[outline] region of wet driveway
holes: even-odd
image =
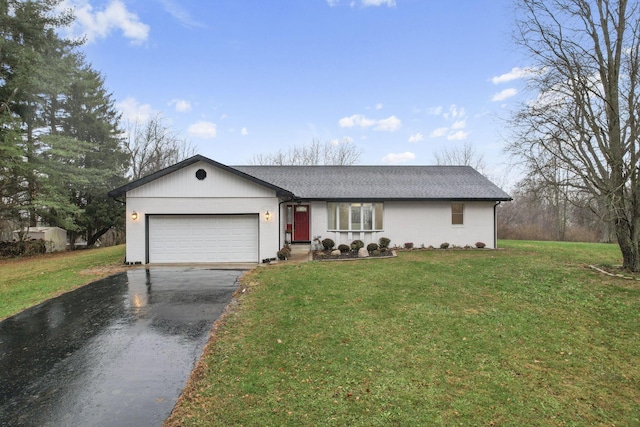
[[[170,413],[208,338],[212,325],[232,299],[241,271],[158,267],[147,269],[131,270],[96,282],[32,308],[0,323],[0,426],[160,426]]]

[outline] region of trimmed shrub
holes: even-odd
[[[332,239],[328,238],[324,238],[321,243],[325,250],[329,251],[332,250],[335,245],[335,243]]]
[[[412,249],[414,246],[415,245],[411,242],[408,242],[404,243],[404,248],[407,249]]]
[[[389,251],[389,248],[385,247],[380,247],[380,249],[379,249],[381,253],[385,253]]]
[[[388,248],[391,241],[390,239],[385,237],[381,237],[379,240],[379,247],[382,248]]]
[[[476,248],[480,248],[479,249],[487,247],[486,246],[486,244],[482,242],[476,242],[475,244]]]
[[[372,252],[378,250],[379,248],[378,244],[374,243],[369,243],[367,246],[367,250],[368,252]]]
[[[339,249],[341,253],[346,253],[350,251],[350,246],[345,244],[340,244],[338,247],[338,251]]]
[[[361,240],[354,240],[350,245],[352,250],[357,251],[361,248],[365,247],[364,246],[364,242]]]
[[[441,250],[442,249],[448,249],[450,245],[449,243],[445,242],[440,245]]]
[[[381,254],[381,251],[378,249],[371,251],[372,255],[376,256]]]

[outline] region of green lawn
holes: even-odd
[[[286,264],[258,269],[245,277],[246,291],[220,325],[168,425],[323,426],[451,425],[548,426],[640,425],[640,282],[601,275],[588,268],[587,264],[614,265],[622,262],[618,247],[613,245],[501,241],[502,250],[438,251],[403,252],[393,259],[335,263]]]
[[[12,315],[26,308],[37,304],[45,300],[77,287],[113,273],[115,268],[123,266],[125,249],[124,245],[112,247],[51,254],[21,259],[5,260],[0,261],[0,320]]]

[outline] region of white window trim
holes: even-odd
[[[465,223],[466,209],[465,204],[462,202],[452,202],[451,205],[451,226],[457,228],[461,228],[465,227]],[[458,204],[462,206],[462,223],[460,224],[454,224],[453,221],[453,205],[456,205],[454,204]]]
[[[327,210],[329,210],[329,204],[335,204],[335,211],[334,215],[336,223],[336,227],[332,228],[329,223],[327,225],[328,231],[335,232],[379,232],[384,231],[384,202],[327,202]],[[356,204],[360,205],[360,225],[364,225],[364,209],[362,209],[363,205],[371,205],[371,221],[372,229],[352,229],[352,214],[351,207]],[[340,205],[344,205],[342,204],[348,205],[349,209],[348,216],[348,229],[340,229]],[[376,222],[376,211],[375,207],[376,203],[382,205],[382,228],[379,229],[375,228]],[[327,215],[327,221],[329,221],[330,215]]]

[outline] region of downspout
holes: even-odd
[[[494,212],[494,248],[497,249],[497,208],[501,203],[501,201],[497,201],[499,202],[495,203],[493,208]]]

